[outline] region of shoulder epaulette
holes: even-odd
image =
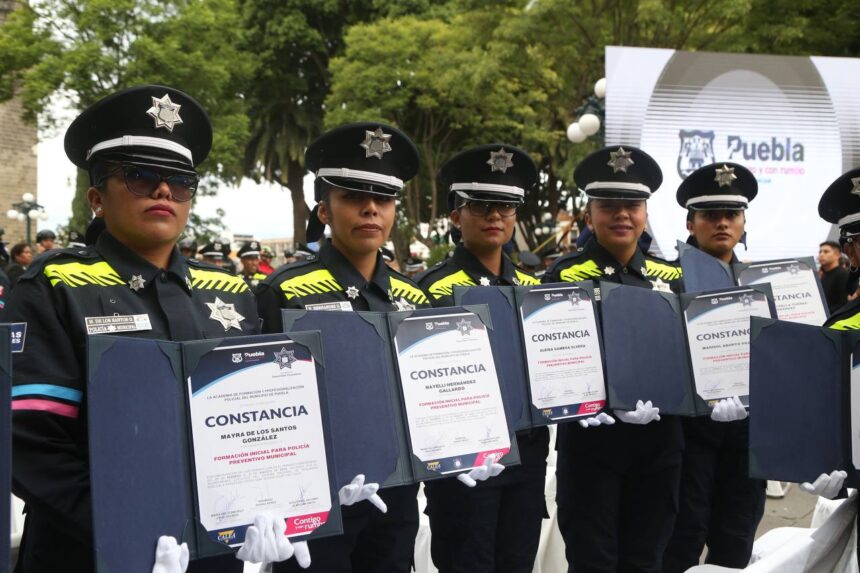
[[[389,280],[391,287],[391,297],[403,297],[413,303],[424,304],[430,303],[423,290],[415,284],[407,277],[391,269],[389,276]]]
[[[646,276],[655,276],[663,280],[677,280],[682,278],[682,270],[680,266],[661,259],[648,257],[645,262]]]
[[[50,251],[38,257],[22,276],[22,279],[30,279],[42,274],[48,279],[52,286],[62,283],[72,287],[89,285],[106,286],[124,284],[123,278],[92,248],[64,248]]]
[[[533,285],[540,284],[540,280],[536,278],[530,274],[521,269],[515,268],[514,270],[515,276],[519,282],[520,285]]]
[[[201,265],[197,268],[193,267],[188,268],[191,276],[191,288],[201,290],[218,290],[235,293],[241,293],[248,290],[248,286],[242,277],[233,274],[228,270],[212,265],[206,264],[205,266]]]
[[[327,269],[321,266],[314,270],[302,268],[310,266],[303,261],[299,263],[295,263],[284,269],[286,271],[307,271],[296,274],[291,273],[285,278],[281,278],[285,273],[276,271],[266,279],[267,283],[283,291],[288,301],[295,297],[300,297],[323,293],[343,291],[344,289]]]

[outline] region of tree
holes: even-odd
[[[199,169],[205,177],[200,194],[215,193],[219,182],[237,183],[243,173],[241,158],[248,133],[248,123],[242,91],[254,73],[255,60],[239,48],[243,32],[234,0],[42,0],[34,3],[22,3],[0,27],[0,99],[7,99],[17,92],[21,95],[28,120],[35,121],[38,116],[49,122],[55,120],[47,114],[52,97],[66,96],[79,111],[112,92],[141,83],[167,84],[192,94],[207,109],[213,124],[214,136],[212,153]],[[83,229],[91,219],[84,195],[89,183],[86,174],[80,173],[69,227]],[[191,224],[212,225],[195,217]]]

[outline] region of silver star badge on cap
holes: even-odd
[[[851,180],[853,187],[852,191],[850,193],[854,195],[860,196],[860,177],[855,177],[857,178],[851,178]]]
[[[380,126],[374,131],[366,131],[365,140],[360,144],[365,150],[365,157],[368,158],[373,156],[382,159],[384,154],[392,150],[389,141],[392,136],[384,133]]]
[[[225,332],[232,328],[242,331],[241,322],[245,317],[237,312],[233,303],[225,303],[216,297],[213,303],[205,303],[211,312],[209,318],[220,323]]]
[[[169,98],[169,94],[166,94],[161,98],[152,97],[152,106],[145,112],[154,119],[156,128],[166,128],[169,132],[173,131],[175,125],[183,123],[183,121],[179,115],[181,105],[173,103]]]
[[[131,279],[127,282],[130,289],[136,292],[144,288],[145,284],[145,279],[143,279],[142,275],[133,275]]]
[[[491,172],[502,171],[500,172],[505,173],[507,169],[514,166],[512,161],[513,153],[506,152],[503,147],[496,151],[491,151],[489,160],[486,163],[491,166]]]
[[[728,166],[724,164],[721,168],[716,169],[714,181],[718,183],[720,188],[721,187],[731,186],[732,181],[736,180],[738,178],[734,173],[734,168]]]
[[[347,296],[351,299],[355,299],[357,298],[359,294],[359,290],[354,286],[349,286],[346,291]]]
[[[626,173],[629,166],[633,165],[634,161],[630,157],[633,152],[626,151],[620,146],[617,151],[610,152],[610,160],[606,163],[613,168],[613,172],[616,173],[620,171]]]

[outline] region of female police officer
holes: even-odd
[[[311,216],[307,240],[315,242],[322,234],[324,224],[331,228],[331,239],[322,241],[318,255],[279,268],[258,286],[258,306],[264,332],[280,332],[282,328],[281,308],[340,309],[345,302],[353,310],[393,311],[430,306],[427,297],[410,279],[390,269],[383,261],[379,250],[387,240],[394,224],[396,197],[407,181],[417,173],[419,152],[407,136],[395,128],[377,123],[358,123],[343,126],[328,132],[312,143],[306,152],[304,165],[315,174],[315,196],[318,203]],[[395,487],[376,493],[379,484],[365,484],[361,475],[340,490],[342,512],[344,535],[312,541],[310,570],[328,573],[406,573],[410,571],[418,525],[417,485]],[[273,566],[275,571],[295,570],[295,561]]]
[[[542,520],[545,513],[544,487],[549,438],[547,428],[517,433],[517,439],[523,465],[505,469],[504,473],[468,490],[455,480],[441,480],[425,484],[431,528],[431,556],[440,573],[467,572],[474,573],[515,572],[528,573],[532,570],[538,547]],[[452,306],[454,286],[527,285],[540,283],[533,276],[517,268],[504,254],[502,248],[513,236],[517,207],[523,203],[525,194],[537,182],[537,169],[527,152],[509,145],[492,144],[480,146],[454,155],[442,167],[438,176],[442,186],[449,189],[448,204],[452,224],[463,235],[452,257],[416,278],[432,298],[434,306]]]
[[[94,567],[88,459],[86,401],[86,340],[92,317],[138,317],[132,330],[122,335],[175,340],[187,340],[257,333],[258,328],[254,298],[242,279],[217,268],[185,260],[174,245],[186,226],[192,198],[199,182],[194,168],[207,157],[213,136],[206,112],[191,96],[166,86],[143,85],[114,94],[89,107],[72,123],[65,136],[65,150],[72,163],[89,172],[91,185],[86,196],[98,222],[107,227],[90,247],[49,251],[26,271],[9,301],[4,320],[27,324],[23,353],[15,354],[13,389],[13,491],[27,503],[27,516],[17,569],[18,573],[65,572],[93,573]],[[241,570],[241,563],[231,557],[195,562],[190,568],[208,571]],[[160,558],[171,553],[169,545],[160,544]]]
[[[614,412],[620,423],[603,413],[588,422],[601,427],[584,429],[572,424],[559,425],[557,439],[557,500],[560,532],[564,538],[570,570],[579,573],[659,573],[663,553],[670,536],[677,509],[677,497],[683,441],[679,420],[673,416],[660,420],[659,409],[640,401],[635,412]],[[601,149],[586,157],[576,168],[574,176],[577,186],[587,194],[586,222],[594,234],[580,251],[559,259],[544,277],[543,282],[576,281],[597,279],[665,291],[678,289],[681,276],[679,267],[643,252],[637,243],[647,223],[646,199],[662,184],[662,174],[656,162],[640,149],[625,147]]]

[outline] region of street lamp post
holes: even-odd
[[[7,211],[7,217],[22,222],[26,222],[26,242],[30,245],[32,241],[31,230],[31,221],[36,220],[47,220],[48,216],[44,206],[37,203],[32,193],[27,192],[22,195],[21,201],[12,205],[12,208]]]
[[[573,143],[581,143],[590,136],[599,133],[602,140],[604,132],[605,108],[606,80],[603,77],[595,83],[593,95],[589,95],[584,104],[575,110],[578,118],[576,122],[570,124],[567,129],[567,137]]]

